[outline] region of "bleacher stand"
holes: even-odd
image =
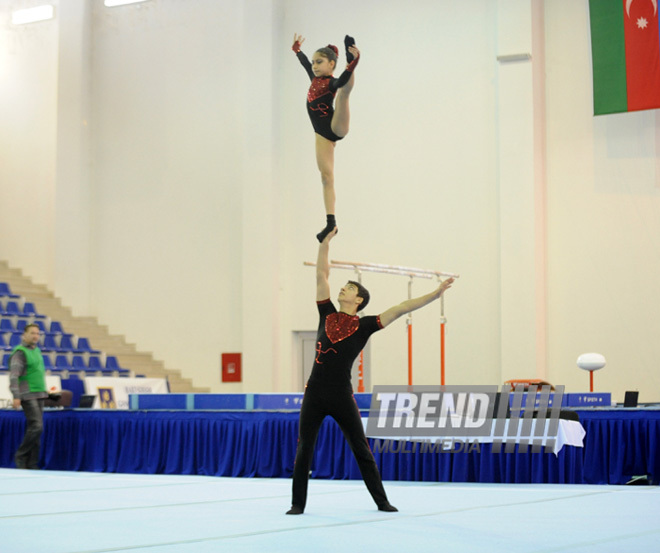
[[[115,356],[105,355],[99,350],[93,348],[88,338],[75,336],[66,332],[59,321],[51,320],[47,315],[39,313],[33,302],[27,301],[19,295],[12,293],[9,284],[0,281],[0,352],[4,353],[0,370],[8,371],[8,362],[12,349],[21,343],[22,333],[27,324],[37,324],[43,335],[40,345],[47,373],[57,374],[65,378],[74,378],[97,375],[110,376],[130,376],[131,371],[120,366]]]

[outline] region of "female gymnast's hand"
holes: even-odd
[[[358,48],[354,45],[353,45],[349,47],[348,50],[354,57],[356,59],[360,56],[360,52]]]
[[[299,34],[294,33],[294,42],[292,48],[295,52],[301,51],[300,50],[300,48],[305,39],[302,35],[297,35]]]

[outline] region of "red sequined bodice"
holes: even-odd
[[[327,316],[325,323],[325,330],[326,334],[332,343],[334,344],[345,339],[355,333],[358,330],[360,318],[356,315],[352,316],[341,312],[336,312]]]
[[[325,95],[329,93],[334,97],[335,93],[330,91],[330,84],[332,77],[315,77],[312,81],[310,87],[308,91],[307,98],[308,102],[311,103]]]

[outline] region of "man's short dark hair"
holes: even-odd
[[[38,325],[34,323],[29,323],[24,327],[23,332],[24,335],[31,327],[37,328],[40,332],[40,329]]]
[[[369,303],[370,297],[369,291],[357,281],[348,281],[348,283],[353,285],[357,288],[358,292],[357,291],[357,296],[363,299],[362,303],[358,306],[357,311],[363,310],[367,305]]]

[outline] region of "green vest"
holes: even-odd
[[[26,360],[26,366],[25,375],[19,377],[19,382],[27,381],[28,383],[30,392],[46,392],[45,372],[45,368],[42,355],[40,350],[37,346],[33,349],[20,345],[14,348],[12,355],[19,350],[25,354]]]

